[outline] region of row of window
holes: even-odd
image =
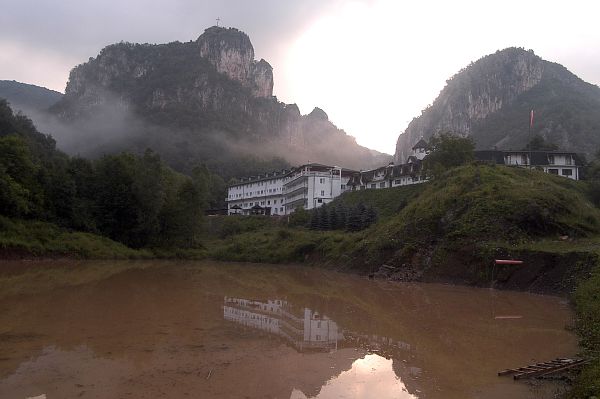
[[[279,188],[270,189],[266,190],[258,190],[255,192],[249,192],[244,195],[242,193],[236,194],[230,194],[229,197],[230,199],[235,198],[240,198],[244,196],[249,197],[256,195],[256,196],[261,195],[270,194],[274,194],[279,191],[279,192],[283,190],[280,186]]]
[[[572,176],[573,174],[573,170],[571,169],[562,169],[562,172],[561,172],[563,176]],[[559,169],[548,169],[548,173],[558,175],[559,173]]]
[[[265,201],[261,201],[245,203],[244,202],[243,207],[251,207],[255,205],[263,205],[261,206],[268,205],[276,205],[278,201],[274,200],[273,201],[269,200]],[[284,201],[282,198],[279,202],[283,205]]]
[[[394,180],[394,186],[402,185],[411,182],[416,183],[414,182],[425,181],[425,177],[419,176],[413,176],[415,177],[399,179]],[[360,191],[368,188],[372,189],[383,188],[387,188],[389,184],[385,181],[381,181],[383,182],[375,183],[371,183],[371,184],[367,186],[363,185],[359,187]],[[352,190],[356,189],[353,185]]]
[[[513,164],[512,160],[514,156],[515,164],[519,165],[519,158],[522,165],[527,165],[529,164],[528,159],[528,155],[526,154],[521,154],[520,156],[516,156],[510,155],[507,156],[507,163],[509,164]],[[573,165],[573,160],[572,156],[568,155],[569,156],[564,156],[564,165]],[[556,159],[554,155],[548,155],[548,163],[552,165],[556,164]]]

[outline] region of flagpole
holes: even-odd
[[[530,114],[530,120],[528,132],[529,150],[529,167],[531,170],[532,166],[532,151],[531,132],[533,122],[534,112],[534,111],[535,110],[531,109]]]

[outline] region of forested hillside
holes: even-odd
[[[204,209],[212,200],[211,191],[215,186],[220,194],[222,181],[202,167],[195,168],[191,177],[184,176],[167,167],[156,153],[148,150],[141,156],[124,153],[104,156],[92,161],[76,157],[70,157],[57,150],[53,139],[40,133],[28,118],[22,115],[15,115],[5,101],[0,100],[0,213],[4,217],[16,219],[45,221],[64,228],[100,234],[132,247],[167,246],[189,247],[196,244]]]

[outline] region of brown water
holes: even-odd
[[[565,329],[573,317],[565,301],[554,297],[441,285],[387,283],[312,268],[196,262],[138,262],[132,270],[129,263],[80,263],[43,262],[5,265],[0,287],[5,294],[0,300],[0,398],[25,398],[45,394],[47,398],[285,398],[549,398],[565,387],[552,383],[526,383],[495,375],[499,370],[576,354],[576,338]]]

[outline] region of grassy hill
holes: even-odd
[[[449,171],[435,181],[420,185],[384,190],[368,190],[344,194],[333,202],[351,206],[360,203],[374,207],[379,215],[379,221],[368,229],[361,232],[335,231],[315,232],[300,228],[289,228],[283,223],[258,226],[251,228],[239,226],[231,230],[233,234],[222,234],[210,246],[211,256],[222,259],[277,262],[313,260],[366,273],[375,272],[384,264],[402,271],[403,267],[412,268],[411,277],[428,280],[457,278],[465,283],[486,284],[486,269],[493,257],[520,254],[525,257],[527,251],[539,252],[546,248],[558,247],[566,240],[572,245],[581,240],[590,240],[600,234],[600,211],[588,200],[588,184],[525,169],[476,165],[469,165]],[[565,282],[561,290],[569,290],[574,282]],[[527,288],[532,281],[524,281],[519,288]],[[566,278],[569,269],[564,269],[560,278]],[[551,292],[558,287],[547,287]],[[239,220],[228,223],[243,223]]]

